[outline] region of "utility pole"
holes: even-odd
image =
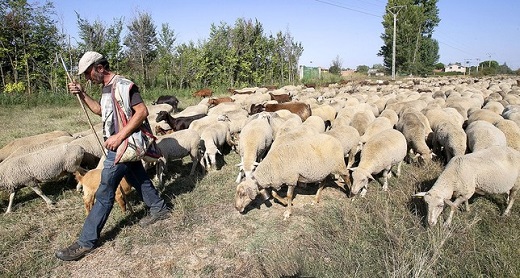
[[[387,11],[393,15],[393,36],[392,55],[392,80],[395,80],[395,72],[396,52],[396,28],[397,16],[399,12],[404,6],[393,6],[395,7],[391,7],[387,8]]]

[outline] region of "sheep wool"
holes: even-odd
[[[11,212],[12,206],[16,191],[21,188],[27,186],[29,187],[45,200],[48,206],[52,207],[52,201],[46,196],[42,192],[38,186],[42,183],[55,180],[67,173],[74,173],[80,166],[84,154],[84,150],[81,146],[73,145],[64,144],[46,148],[39,151],[16,157],[3,161],[0,165],[0,189],[6,190],[10,193],[8,209],[6,213]]]
[[[444,225],[450,225],[454,214],[460,204],[465,203],[468,210],[468,201],[476,191],[481,194],[508,194],[508,204],[502,215],[508,215],[514,202],[516,193],[520,186],[520,152],[505,146],[495,146],[477,152],[455,157],[451,160],[428,192],[422,192],[415,195],[415,196],[424,198],[428,208],[427,219],[430,226],[434,226],[443,210],[444,204],[448,204],[451,208],[450,214]],[[452,203],[452,198],[456,198]]]

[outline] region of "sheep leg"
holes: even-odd
[[[508,204],[505,210],[502,215],[503,216],[507,216],[509,213],[512,206],[514,202],[515,197],[517,190],[515,189],[511,189],[508,196]]]
[[[286,200],[287,198],[287,207],[285,212],[284,213],[284,220],[286,220],[292,213],[292,200],[294,192],[295,186],[296,185],[288,185],[287,195]]]
[[[321,198],[321,194],[323,189],[325,186],[325,182],[323,181],[321,181],[319,185],[319,187],[315,197],[315,203],[319,203]]]
[[[444,226],[448,226],[450,225],[453,218],[455,212],[460,204],[467,201],[469,199],[462,196],[460,196],[454,202],[448,201],[450,200],[445,200],[445,203],[449,205],[451,209],[450,208],[450,213],[448,217],[448,218],[444,224]]]
[[[280,196],[278,194],[274,189],[271,193],[274,198],[284,205],[287,206],[287,203],[286,198],[283,198]]]
[[[43,193],[39,187],[37,186],[30,186],[31,189],[42,198],[44,199],[44,200],[47,204],[49,208],[54,208],[54,204],[52,200],[50,199],[45,195]]]
[[[401,160],[397,165],[396,177],[400,177],[401,174],[402,162]]]
[[[383,179],[384,181],[382,187],[383,191],[388,191],[388,178],[391,174],[391,170],[390,172],[388,169],[384,169],[386,170],[383,170]]]
[[[5,213],[5,214],[13,212],[12,211],[12,206],[14,199],[16,191],[15,193],[14,191],[10,193],[9,198],[9,202],[8,207]]]

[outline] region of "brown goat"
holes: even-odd
[[[101,173],[102,169],[94,169],[87,172],[83,175],[78,171],[74,173],[76,179],[83,187],[83,193],[84,191],[83,200],[87,216],[91,210],[94,203],[95,198],[95,194],[99,186],[101,178]],[[116,190],[115,195],[115,200],[118,204],[123,212],[126,212],[126,196],[131,192],[131,187],[128,183],[124,177]],[[133,212],[129,203],[129,210]]]
[[[252,104],[250,110],[250,114],[255,114],[263,111],[270,112],[274,112],[280,110],[286,109],[295,114],[296,114],[304,121],[310,116],[312,115],[310,105],[300,102],[285,102],[287,103],[271,104],[267,104],[263,105],[259,104],[258,105]]]
[[[158,125],[156,126],[155,127],[154,134],[157,135],[163,135],[168,134],[174,132],[174,130],[172,129],[164,129],[160,126]]]
[[[222,97],[218,98],[210,98],[208,101],[209,108],[217,105],[221,103],[228,102],[234,102],[235,100],[230,97]]]
[[[192,94],[193,97],[198,97],[202,98],[207,97],[211,97],[213,93],[214,92],[210,89],[208,88],[204,88],[200,90],[199,90]]]
[[[291,96],[288,94],[272,94],[270,91],[269,94],[271,96],[271,100],[274,100],[278,102],[278,103],[282,103],[289,102],[292,100]]]

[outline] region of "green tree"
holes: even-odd
[[[128,47],[127,56],[129,59],[130,67],[132,68],[136,67],[140,70],[142,79],[143,91],[146,91],[146,87],[149,81],[148,71],[150,65],[157,55],[157,48],[156,46],[158,41],[156,35],[156,27],[152,19],[151,15],[145,12],[139,12],[138,14],[127,27],[129,29],[129,33],[125,36],[124,45]]]
[[[56,29],[56,22],[51,18],[55,13],[53,4],[50,2],[40,5],[37,3],[30,3],[25,0],[0,0],[0,55],[1,71],[0,71],[3,88],[9,83],[16,84],[23,81],[23,86],[29,94],[37,88],[48,88],[51,83],[49,72],[51,72],[52,66],[52,60],[59,51],[60,47],[60,43],[63,39],[63,35]]]
[[[110,64],[115,68],[119,68],[119,65],[122,59],[122,53],[121,34],[123,27],[123,18],[115,18],[113,24],[108,26],[104,23],[98,20],[91,23],[86,19],[82,18],[79,13],[76,12],[78,28],[78,34],[80,41],[78,41],[78,52],[81,54],[87,51],[96,51],[105,55]]]
[[[166,88],[170,90],[173,86],[173,79],[172,81],[173,73],[173,65],[175,50],[174,44],[176,40],[175,32],[171,29],[167,23],[163,23],[161,29],[159,36],[157,47],[158,51],[158,65],[163,76],[164,76]]]
[[[339,56],[339,54],[332,62],[330,68],[329,66],[329,71],[331,74],[340,75],[341,73],[342,66],[342,62]]]
[[[394,17],[392,13],[398,12],[396,32],[396,57],[395,61],[396,71],[409,74],[418,74],[422,75],[430,73],[438,59],[438,42],[432,38],[434,29],[440,21],[438,15],[437,0],[390,0],[386,6],[387,10],[382,22],[385,32],[381,36],[383,43],[378,55],[384,57],[384,64],[389,72],[392,66],[393,42],[393,22]]]
[[[358,67],[357,65],[356,72],[361,73],[368,73],[369,67],[366,65],[359,65]]]

